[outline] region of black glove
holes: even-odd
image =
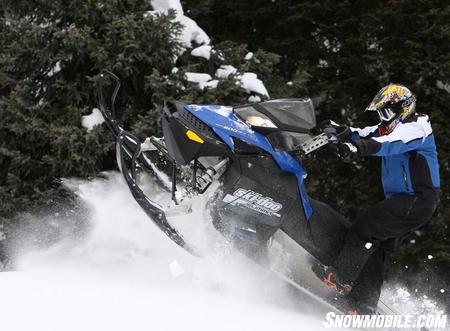
[[[338,126],[340,127],[332,128],[327,128],[323,131],[331,140],[334,136],[338,141],[343,142],[351,142],[352,140],[352,132],[349,127],[345,126]]]
[[[321,121],[320,127],[321,125],[322,131],[327,135],[328,139],[329,137],[332,141],[335,137],[338,141],[343,142],[348,142],[352,141],[352,132],[348,126],[342,125],[342,126],[331,120],[326,120],[322,122]]]
[[[334,144],[330,144],[330,147],[333,153],[337,155],[339,158],[344,159],[351,153],[357,153],[357,148],[354,144],[347,142],[341,143],[343,142],[338,141],[338,142]]]

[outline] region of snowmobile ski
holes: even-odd
[[[195,256],[201,255],[196,248],[188,244],[180,234],[171,226],[167,220],[163,207],[158,204],[147,197],[137,183],[136,178],[136,167],[140,167],[157,178],[159,177],[154,174],[154,169],[150,161],[142,154],[141,145],[138,139],[121,128],[117,122],[114,105],[120,85],[120,81],[118,77],[109,71],[104,70],[100,75],[99,88],[99,102],[100,110],[110,131],[116,136],[116,153],[118,166],[134,198],[150,219],[174,242]],[[109,107],[104,97],[103,90],[104,81],[107,76],[115,82],[115,86],[111,98]],[[154,139],[153,146],[167,156],[169,156],[163,145]],[[131,166],[127,166],[125,159],[125,152],[131,159]]]

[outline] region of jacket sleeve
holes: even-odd
[[[376,155],[381,149],[381,144],[371,138],[366,138],[368,139],[362,139],[356,140],[352,143],[357,147],[357,154],[365,156],[370,155]]]
[[[391,134],[384,136],[362,139],[354,141],[360,155],[388,156],[390,155],[401,154],[418,149],[423,143],[426,137],[432,133],[431,127],[427,121],[425,124],[420,122],[411,122],[407,123],[401,123]]]
[[[423,136],[412,141],[406,142],[400,140],[394,141],[386,141],[380,142],[375,138],[359,139],[361,140],[353,141],[358,150],[358,154],[363,155],[386,156],[398,154],[401,154],[418,149],[422,145],[423,141]]]
[[[355,128],[351,127],[353,144],[357,147],[357,153],[361,155],[371,155],[375,153],[379,150],[379,144],[371,139],[370,138],[379,136],[378,131],[378,125],[374,126],[369,126],[362,128]]]

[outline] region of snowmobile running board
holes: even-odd
[[[141,145],[137,138],[124,130],[118,125],[115,110],[115,100],[120,87],[120,79],[115,75],[107,70],[103,70],[100,75],[99,82],[99,107],[108,128],[116,136],[116,153],[118,166],[134,198],[147,215],[171,240],[194,256],[201,256],[197,249],[188,244],[180,234],[168,223],[163,207],[148,198],[138,185],[136,179],[136,166],[138,166],[158,180],[159,179],[151,163],[142,152]],[[112,79],[115,84],[109,105],[105,99],[103,91],[104,87],[104,82],[106,78]],[[167,151],[163,145],[159,146],[156,141],[152,141],[153,146],[166,156],[169,156]],[[131,159],[130,166],[127,166],[125,159],[125,153]]]

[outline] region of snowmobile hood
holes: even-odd
[[[185,108],[187,110],[207,125],[229,146],[231,150],[235,150],[234,140],[237,139],[247,142],[260,148],[271,154],[275,161],[282,170],[287,172],[294,173],[297,177],[300,194],[304,203],[305,214],[308,220],[312,214],[312,210],[308,201],[303,181],[307,174],[297,159],[284,150],[275,150],[270,143],[266,136],[254,130],[238,117],[231,106],[209,105],[186,105]]]
[[[241,139],[258,146],[270,153],[273,149],[265,138],[260,134],[252,129],[239,118],[235,114],[233,111],[233,107],[229,106],[209,105],[186,105],[185,108],[202,121],[214,130],[214,132],[234,151],[234,146],[233,137]]]
[[[233,151],[234,149],[234,139],[239,139],[261,148],[273,156],[275,160],[282,170],[294,173],[299,173],[302,177],[306,177],[306,173],[297,160],[292,157],[287,151],[279,150],[275,150],[264,135],[254,130],[237,116],[231,106],[209,105],[186,105],[185,108],[211,128]]]

